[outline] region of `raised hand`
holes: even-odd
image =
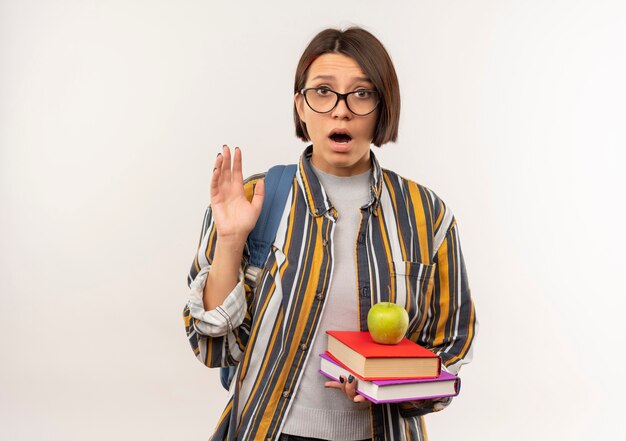
[[[242,157],[240,148],[235,148],[231,162],[231,152],[229,147],[224,145],[223,152],[219,154],[216,160],[211,181],[211,206],[213,217],[217,231],[218,240],[232,243],[243,244],[254,227],[261,211],[264,194],[264,182],[260,181],[256,184],[253,198],[250,203],[244,194],[242,167]]]
[[[221,154],[217,157],[211,181],[211,207],[213,219],[217,233],[217,238],[211,268],[208,274],[203,292],[203,301],[205,310],[209,311],[222,304],[224,300],[237,284],[245,243],[260,214],[264,195],[264,181],[259,181],[256,185],[252,201],[248,201],[245,195],[243,183],[241,151],[236,147],[231,163],[231,150],[225,145]]]

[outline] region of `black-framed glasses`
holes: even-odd
[[[340,100],[344,100],[348,109],[355,115],[360,116],[364,116],[373,112],[376,108],[379,102],[378,92],[374,90],[360,89],[343,94],[335,91],[327,87],[318,87],[314,88],[303,88],[300,93],[303,95],[308,106],[317,113],[327,113],[333,110],[338,104]]]

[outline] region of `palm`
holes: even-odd
[[[211,182],[211,207],[216,228],[219,237],[243,242],[253,228],[260,214],[264,191],[262,182],[256,185],[254,197],[250,203],[244,194],[241,152],[238,148],[234,152],[231,171],[231,156],[229,147],[225,147],[222,155],[217,158]]]

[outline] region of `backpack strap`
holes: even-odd
[[[269,255],[271,246],[275,238],[287,198],[291,189],[297,168],[295,164],[288,165],[278,165],[269,169],[265,177],[265,194],[261,213],[254,228],[248,237],[249,259],[249,265],[259,268],[263,267]],[[228,391],[236,370],[234,366],[220,368],[220,380],[223,387]]]
[[[269,254],[271,246],[274,241],[286,201],[292,186],[297,167],[294,163],[289,165],[278,165],[269,169],[265,177],[265,195],[263,203],[262,210],[255,226],[248,238],[249,258],[249,265],[260,268],[263,266]]]

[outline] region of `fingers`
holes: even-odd
[[[344,391],[349,398],[353,401],[357,395],[356,389],[357,381],[355,377],[351,375],[350,375],[344,383],[343,383],[345,387]]]
[[[336,381],[329,381],[325,383],[325,387],[330,388],[336,389],[343,390],[343,386],[340,382]]]
[[[242,156],[239,147],[235,148],[234,154],[231,154],[231,151],[228,145],[223,145],[222,152],[218,154],[215,163],[211,180],[211,198],[216,197],[220,192],[220,186],[227,186],[231,184],[231,179],[233,179],[235,185],[242,186],[243,182],[242,165]],[[262,205],[263,187],[260,192],[261,196],[260,200]]]
[[[230,182],[231,178],[231,154],[230,149],[227,145],[223,145],[223,161],[221,169],[221,173],[223,177],[226,182]]]
[[[210,186],[210,194],[211,198],[215,198],[219,193],[219,181],[221,174],[221,169],[223,160],[223,156],[220,152],[217,156],[214,166]]]
[[[237,146],[234,151],[233,160],[232,172],[232,176],[235,182],[243,182],[242,163],[242,159],[241,150]]]
[[[358,394],[354,397],[353,402],[360,403],[367,402],[368,400],[368,399],[361,395]]]
[[[356,402],[364,402],[368,400],[356,392],[357,383],[357,379],[351,375],[347,377],[341,376],[339,381],[329,381],[325,383],[325,387],[337,389],[343,391],[350,400]]]

